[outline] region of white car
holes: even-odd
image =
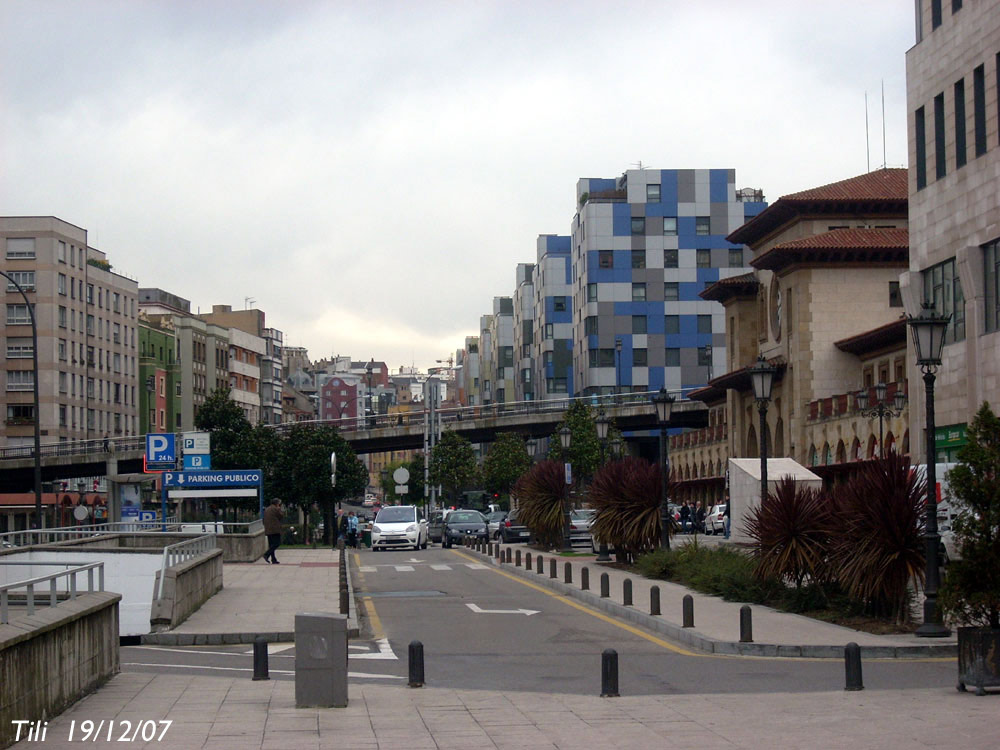
[[[418,510],[415,506],[384,506],[378,513],[372,527],[372,551],[379,551],[387,549],[409,547],[415,549],[426,549],[428,545],[428,525],[426,520],[420,517]]]
[[[716,533],[724,534],[725,530],[725,519],[724,517],[726,506],[725,504],[713,505],[705,518],[705,535],[712,535]]]

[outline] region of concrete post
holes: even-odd
[[[348,703],[347,675],[348,669],[347,616],[320,612],[295,614],[295,699],[297,707],[346,707]]]

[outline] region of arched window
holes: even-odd
[[[862,459],[862,450],[860,441],[858,437],[855,437],[852,443],[851,452],[851,461],[858,461]]]
[[[904,433],[902,446],[902,450],[904,455],[909,455],[910,451],[910,439],[909,430],[907,429]]]
[[[774,439],[774,455],[778,457],[783,457],[785,453],[783,430],[783,420],[779,417],[776,423]]]
[[[832,462],[832,452],[828,442],[824,444],[823,451],[823,465],[830,465]]]
[[[836,463],[840,464],[846,462],[846,447],[842,439],[838,443],[836,450]]]
[[[759,457],[759,442],[756,433],[755,427],[752,424],[749,428],[747,435],[747,440],[744,454],[746,457],[753,458]]]
[[[885,438],[885,443],[884,454],[886,455],[896,452],[895,439],[894,435],[890,431]]]
[[[815,446],[811,445],[808,452],[809,460],[809,465],[814,467],[817,463],[817,452]]]
[[[872,459],[876,457],[876,446],[877,442],[875,436],[871,435],[868,440],[866,452],[866,459]]]

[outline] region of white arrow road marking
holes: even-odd
[[[414,563],[421,563],[425,561],[414,558],[409,559],[403,562]]]
[[[349,659],[386,660],[398,660],[391,647],[387,638],[380,638],[375,641],[378,648],[378,652],[368,652],[360,654],[349,654]]]
[[[506,610],[486,610],[482,609],[473,603],[467,603],[466,606],[476,613],[499,614],[522,614],[529,616],[540,613],[540,611],[526,609]]]

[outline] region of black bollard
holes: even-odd
[[[507,564],[511,563],[512,559],[512,552],[511,548],[508,547],[505,552],[505,559]],[[520,561],[518,561],[518,564],[520,564]]]
[[[567,562],[564,565],[564,583],[568,584],[572,584],[572,567],[571,563]]]
[[[349,611],[350,607],[349,600],[349,591],[345,588],[341,588],[340,593],[340,614],[349,616],[350,612]]]
[[[543,557],[539,554],[536,558],[536,574],[543,574],[543,569],[544,561]]]
[[[600,598],[610,598],[610,590],[609,577],[607,573],[602,573],[600,580]]]
[[[521,551],[522,550],[518,549],[515,554],[516,566],[520,568],[522,560],[521,557]],[[510,551],[508,547],[508,552]]]
[[[602,678],[601,697],[619,697],[618,672],[618,653],[613,649],[607,649],[602,652]]]
[[[693,598],[690,594],[683,596],[682,603],[682,627],[689,628],[694,628]]]
[[[532,561],[533,557],[531,552],[527,552],[525,555],[525,565],[526,569],[531,570],[533,566]]]
[[[584,565],[581,570],[581,590],[589,590],[589,569]]]
[[[632,580],[627,578],[623,582],[623,606],[632,606],[633,604]]]
[[[657,585],[650,588],[650,614],[656,616],[661,615],[660,591]]]
[[[846,691],[858,691],[863,690],[861,653],[859,645],[854,642],[849,642],[845,648],[845,677],[846,681],[845,688]]]
[[[740,609],[740,643],[753,643],[752,632],[752,617],[750,605],[743,605]]]
[[[408,686],[412,688],[423,687],[425,678],[424,675],[424,661],[423,646],[420,641],[412,641],[409,645],[409,679]]]
[[[550,558],[549,565],[549,577],[556,580],[558,571],[557,570],[557,562],[554,558]]]
[[[264,680],[269,680],[267,640],[263,637],[259,636],[254,639],[253,656],[253,681]]]

